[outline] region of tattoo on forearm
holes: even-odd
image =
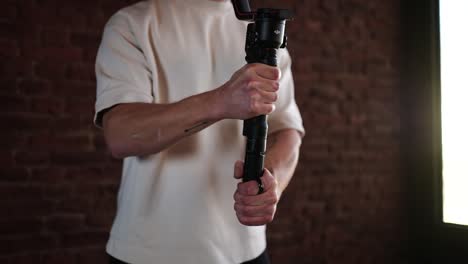
[[[190,128],[184,130],[184,133],[188,133],[197,132],[207,127],[208,125],[209,127],[209,122],[203,122],[201,123],[200,123]]]

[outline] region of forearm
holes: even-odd
[[[299,150],[301,143],[301,136],[299,132],[293,129],[286,129],[274,133],[268,137],[267,146],[267,152],[265,162],[265,166],[276,178],[280,192],[284,192],[292,177],[298,161],[299,155]]]
[[[114,157],[121,158],[129,156],[140,156],[157,153],[183,138],[197,132],[222,119],[247,119],[255,116],[269,114],[275,109],[273,104],[277,99],[276,91],[280,88],[278,82],[280,73],[278,68],[262,64],[248,64],[233,74],[230,80],[218,88],[208,92],[192,96],[176,103],[165,104],[134,103],[117,105],[103,115],[103,123],[105,139]]]
[[[121,158],[129,156],[139,156],[157,153],[171,145],[184,137],[191,135],[207,127],[220,119],[217,110],[217,99],[216,92],[214,91],[192,96],[178,102],[169,104],[132,103],[117,105],[104,115],[103,124],[106,141],[113,156],[117,158]]]

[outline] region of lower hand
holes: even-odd
[[[260,194],[258,194],[259,189],[257,181],[239,182],[234,197],[235,202],[234,207],[239,222],[248,226],[255,226],[264,225],[271,222],[274,218],[278,201],[280,197],[280,192],[277,181],[268,169],[265,168],[263,176],[260,178],[263,184],[264,192]],[[235,163],[234,176],[237,179],[242,179],[244,162],[238,161]]]

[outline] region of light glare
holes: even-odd
[[[468,225],[468,78],[468,0],[440,0],[441,75],[442,127],[443,183],[443,222],[450,223]]]

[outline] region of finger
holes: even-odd
[[[252,113],[256,115],[266,115],[272,113],[276,108],[276,107],[273,103],[255,102],[252,107]]]
[[[258,184],[257,182],[252,180],[252,181],[238,183],[237,189],[241,195],[250,196],[259,194],[258,193]]]
[[[264,64],[255,64],[254,67],[254,69],[257,75],[264,78],[271,80],[279,80],[281,75],[280,69],[277,67],[271,66]]]
[[[264,225],[271,222],[273,219],[273,215],[257,217],[249,217],[237,215],[239,222],[244,225],[251,226],[257,226]]]
[[[276,205],[272,205],[252,206],[248,206],[242,205],[238,203],[234,203],[234,208],[237,214],[241,216],[251,217],[266,216],[274,214],[274,213],[276,209]]]
[[[260,83],[254,87],[252,93],[256,93],[260,96],[257,97],[253,97],[260,101],[266,103],[272,103],[276,102],[278,98],[278,94],[276,92],[272,91],[263,90],[262,86],[266,85]]]
[[[276,204],[277,204],[279,199],[278,195],[275,190],[271,189],[259,195],[244,195],[236,191],[234,195],[234,201],[242,205],[249,206],[271,205]]]
[[[243,174],[243,164],[244,164],[243,162],[238,160],[238,161],[235,162],[234,169],[234,178],[238,179],[242,178]]]
[[[258,80],[251,81],[248,83],[249,87],[250,88],[254,88],[258,89],[262,91],[273,92],[275,92],[279,90],[279,84],[277,81],[273,81],[265,79],[260,79]]]

